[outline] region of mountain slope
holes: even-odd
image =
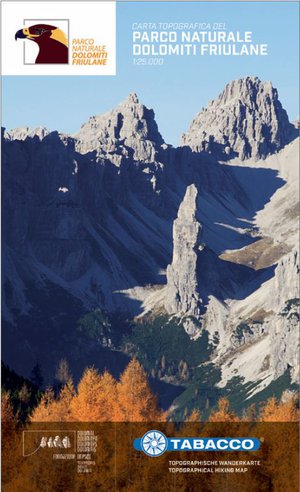
[[[146,319],[163,315],[176,321],[193,341],[201,339],[201,347],[206,343],[207,360],[191,370],[205,377],[212,370],[215,390],[226,388],[237,375],[256,394],[288,370],[294,382],[298,369],[295,321],[297,290],[298,259],[296,254],[298,226],[297,221],[297,140],[290,142],[295,131],[278,99],[277,92],[270,84],[249,77],[229,84],[221,96],[194,120],[182,146],[176,149],[166,144],[158,129],[153,110],[146,108],[133,93],[115,109],[104,115],[91,117],[75,136],[25,128],[3,133],[3,241],[4,343],[8,348],[5,362],[28,375],[37,358],[41,359],[49,382],[60,358],[67,357],[75,366],[78,359],[78,339],[81,345],[81,364],[113,364],[117,357],[120,368],[126,358],[121,354],[123,331],[130,334],[132,321],[142,330]],[[82,315],[99,308],[111,318],[110,339],[95,344],[78,337],[77,322]],[[167,384],[181,384],[171,367],[171,381],[154,369],[155,375]]]

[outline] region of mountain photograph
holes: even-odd
[[[195,115],[176,148],[166,142],[156,122],[154,109],[148,109],[134,92],[110,112],[90,117],[75,134],[25,127],[2,131],[2,304],[3,385],[6,390],[24,385],[24,381],[41,392],[71,374],[76,385],[88,366],[100,372],[108,371],[117,381],[135,363],[145,371],[151,390],[158,398],[158,406],[171,420],[182,421],[195,410],[205,417],[217,408],[220,398],[226,398],[237,415],[244,416],[251,405],[255,407],[273,396],[285,400],[296,394],[299,375],[299,213],[299,124],[291,123],[274,86],[252,75],[229,82],[221,93],[204,108],[195,107]]]

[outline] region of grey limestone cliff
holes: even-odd
[[[96,151],[102,156],[109,157],[117,166],[122,162],[122,158],[131,157],[136,161],[151,162],[156,161],[156,153],[157,147],[161,146],[164,142],[162,137],[159,132],[154,117],[154,111],[141,104],[136,94],[132,92],[127,98],[113,110],[103,115],[97,116],[92,116],[81,128],[79,132],[76,136],[76,149],[81,153]]]
[[[141,104],[134,93],[113,110],[103,115],[91,117],[75,136],[24,127],[3,133],[2,162],[4,227],[3,232],[3,311],[5,344],[12,349],[6,361],[17,371],[25,365],[30,373],[37,354],[41,354],[51,376],[56,362],[58,340],[69,340],[82,313],[99,308],[111,316],[121,313],[122,317],[141,317],[150,312],[155,315],[164,310],[182,320],[185,330],[192,339],[206,335],[213,348],[212,363],[222,370],[222,386],[237,376],[248,382],[258,382],[255,390],[259,391],[288,370],[294,382],[298,373],[298,259],[294,249],[298,244],[297,224],[298,168],[298,141],[286,145],[296,127],[290,124],[272,85],[251,77],[231,82],[221,95],[196,117],[182,142],[184,148],[173,148],[165,144],[154,118],[154,111]],[[224,160],[238,157],[251,159],[242,167],[238,161],[224,166]],[[256,257],[266,255],[269,261],[257,269]],[[269,154],[269,158],[254,163],[255,158]],[[120,328],[117,321],[114,328],[118,341]],[[276,247],[276,255],[268,250],[270,243]],[[33,347],[32,353],[23,348]]]
[[[173,225],[173,255],[172,264],[167,267],[167,292],[165,306],[168,313],[186,313],[196,315],[200,313],[201,298],[199,294],[197,276],[197,269],[198,249],[200,244],[201,226],[196,217],[196,211],[197,187],[193,184],[188,186],[183,200],[179,208],[177,217]]]
[[[196,115],[190,126],[189,130],[182,136],[181,145],[190,147],[195,151],[205,151],[213,154],[218,158],[225,160],[237,157],[243,160],[252,157],[256,159],[264,158],[282,148],[296,136],[295,126],[290,123],[286,112],[279,101],[277,89],[272,86],[271,82],[263,82],[257,77],[245,77],[245,78],[233,81],[226,86],[223,92],[204,109]]]

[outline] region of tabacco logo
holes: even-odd
[[[159,431],[154,430],[148,432],[142,437],[141,441],[141,445],[142,449],[147,455],[154,456],[159,456],[165,452],[167,447],[167,439],[165,435]]]
[[[229,438],[167,438],[162,432],[155,430],[150,430],[141,438],[134,439],[134,448],[139,451],[142,451],[149,456],[153,457],[157,457],[161,455],[166,451],[255,451],[259,449],[260,445],[260,441],[256,438],[247,437]]]
[[[38,45],[39,50],[34,62],[34,60],[30,63],[30,54],[26,52],[26,45],[24,48],[24,64],[29,64],[33,63],[38,64],[68,64],[68,40],[66,32],[56,25],[45,23],[38,23],[27,27],[24,27],[15,33],[15,40],[24,39],[26,44],[28,40]]]

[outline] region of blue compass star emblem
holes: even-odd
[[[167,447],[167,439],[165,435],[159,431],[155,430],[151,430],[146,433],[141,439],[141,445],[142,449],[146,454],[150,456],[155,457],[162,455],[166,451]]]

